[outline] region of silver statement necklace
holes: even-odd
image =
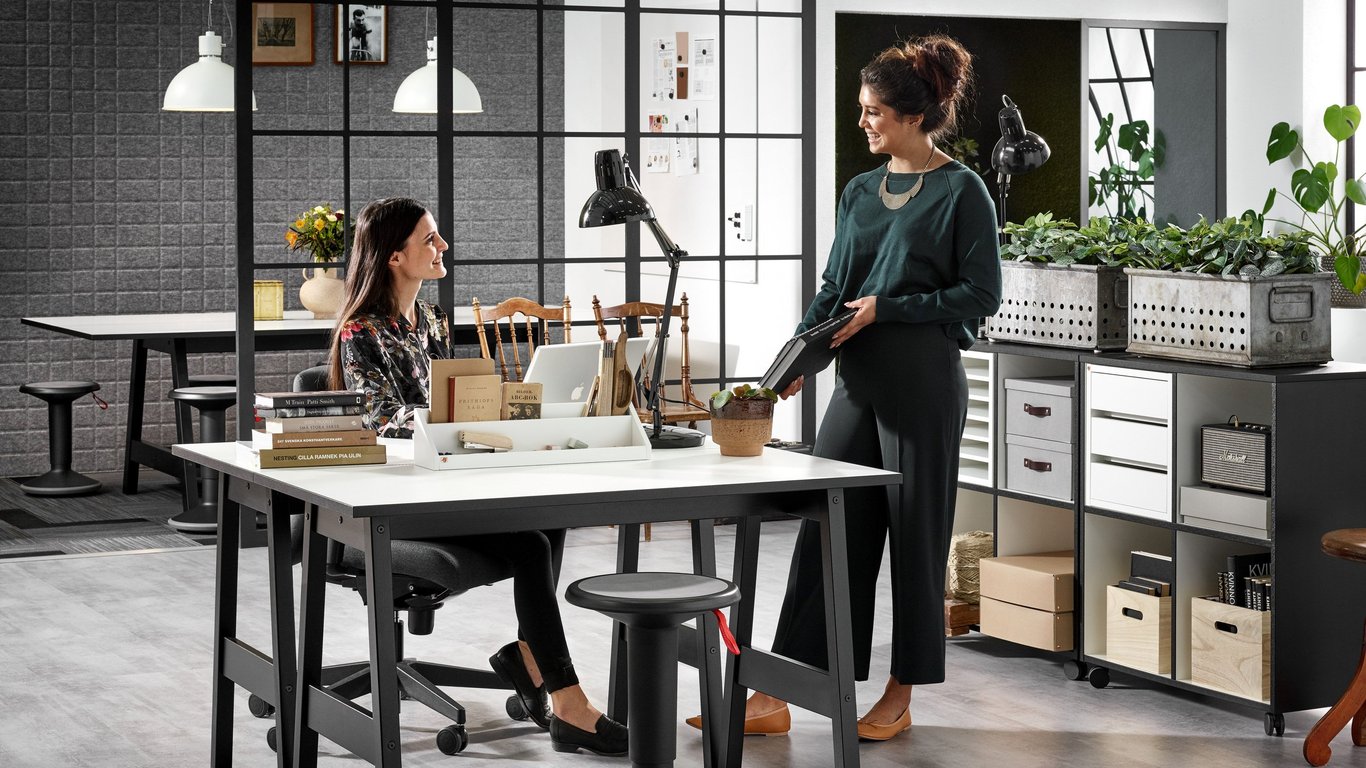
[[[921,190],[923,186],[923,179],[927,169],[935,154],[933,147],[916,182],[910,189],[905,192],[897,194],[888,193],[888,178],[890,174],[890,160],[888,164],[879,188],[879,196],[885,207],[891,210],[897,210],[904,206],[908,200],[915,197]]]

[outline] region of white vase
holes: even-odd
[[[306,278],[299,291],[300,301],[306,309],[312,311],[315,319],[326,319],[335,318],[342,305],[344,298],[344,282],[337,277],[337,270],[332,268],[314,268],[313,275],[309,277],[309,271],[306,267],[302,272]]]

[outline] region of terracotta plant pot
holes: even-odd
[[[721,454],[727,456],[759,456],[772,435],[772,418],[774,402],[767,399],[733,399],[720,409],[711,409],[712,440],[719,446]]]

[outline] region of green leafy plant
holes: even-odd
[[[1312,273],[1320,270],[1307,233],[1302,232],[1268,235],[1263,232],[1261,220],[1247,215],[1240,218],[1228,218],[1211,222],[1203,217],[1184,234],[1181,259],[1173,261],[1172,268],[1188,272],[1255,277],[1271,277],[1282,274]]]
[[[731,389],[719,391],[711,395],[709,402],[712,411],[718,411],[733,399],[743,399],[747,400],[764,399],[776,402],[779,398],[778,394],[773,389],[765,387],[756,389],[748,384],[742,384]]]
[[[1350,179],[1340,179],[1338,163],[1342,156],[1343,144],[1355,134],[1360,124],[1361,112],[1356,105],[1332,105],[1326,109],[1323,118],[1324,129],[1335,142],[1333,162],[1314,162],[1305,149],[1300,134],[1284,122],[1277,123],[1271,130],[1267,144],[1266,156],[1270,165],[1291,158],[1298,150],[1306,165],[1295,170],[1291,175],[1289,196],[1273,187],[1269,192],[1262,210],[1263,216],[1270,211],[1278,195],[1294,203],[1302,212],[1300,222],[1274,219],[1306,235],[1311,247],[1320,251],[1337,275],[1342,286],[1356,295],[1366,289],[1366,277],[1361,268],[1360,236],[1366,224],[1348,232],[1341,216],[1348,202],[1366,206],[1366,176]]]
[[[1109,216],[1127,219],[1148,219],[1148,206],[1154,201],[1149,183],[1153,178],[1155,169],[1161,166],[1165,157],[1165,140],[1161,132],[1152,132],[1147,121],[1138,120],[1122,124],[1115,130],[1113,113],[1108,113],[1101,121],[1094,145],[1096,153],[1105,152],[1110,163],[1088,177],[1089,205],[1101,205]]]
[[[941,140],[936,142],[937,148],[980,175],[985,172],[978,161],[979,153],[979,143],[974,139],[962,135],[951,138],[953,140]]]

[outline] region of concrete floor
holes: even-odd
[[[179,768],[208,764],[214,552],[208,549],[0,562],[0,765],[7,768],[68,766]],[[1044,654],[974,634],[949,641],[947,683],[916,690],[912,732],[887,743],[861,745],[862,766],[1048,766],[1303,765],[1300,741],[1321,712],[1290,713],[1284,739],[1263,736],[1260,712],[1119,677],[1104,691],[1063,678],[1060,656]],[[468,709],[471,744],[460,756],[446,757],[435,748],[434,736],[445,723],[418,704],[406,708],[401,722],[406,765],[626,765],[625,760],[553,753],[548,738],[533,726],[507,720],[499,691],[456,691]],[[514,635],[509,582],[454,598],[439,614],[433,635],[407,639],[408,655],[475,666]],[[746,739],[745,766],[818,768],[831,765],[828,720],[796,709],[790,736]],[[564,616],[580,676],[594,701],[604,707],[609,623],[600,615],[564,605]],[[765,526],[756,641],[766,647],[773,629],[796,525],[782,521]],[[360,603],[353,593],[332,587],[328,606],[327,663],[364,657],[367,633]],[[260,648],[269,648],[264,551],[244,552],[242,636]],[[563,582],[602,571],[614,554],[614,530],[596,528],[571,531]],[[642,546],[642,570],[688,570],[690,561],[686,525],[656,525],[654,541]],[[263,766],[275,763],[263,739],[268,723],[250,718],[241,693],[236,710],[236,765]],[[871,681],[859,684],[860,711],[880,693],[885,677],[889,634],[888,589],[883,582]],[[701,766],[700,738],[680,721],[678,766]],[[697,711],[696,673],[680,668],[679,717]],[[1366,749],[1354,750],[1342,735],[1335,741],[1333,766],[1366,766]],[[361,762],[324,739],[321,766],[357,766]],[[718,528],[718,560],[725,573],[733,547],[732,530]]]

